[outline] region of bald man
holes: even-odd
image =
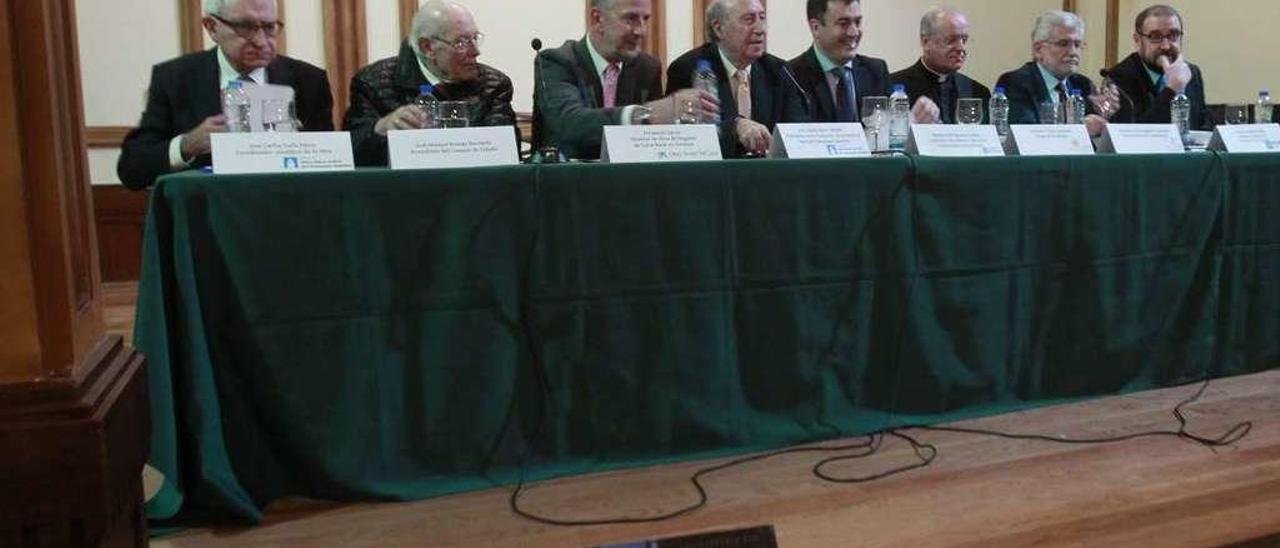
[[[344,118],[344,128],[351,132],[356,165],[364,166],[384,166],[388,164],[387,135],[388,130],[423,128],[427,121],[424,112],[413,104],[423,84],[432,84],[434,96],[441,101],[464,101],[470,103],[469,122],[471,126],[517,126],[512,104],[513,86],[510,78],[496,69],[478,62],[483,36],[468,9],[458,2],[433,0],[423,4],[413,18],[410,35],[402,46],[398,56],[378,61],[360,70],[351,80],[351,105]]]
[[[124,185],[132,189],[141,189],[152,185],[158,177],[168,173],[211,165],[210,134],[227,131],[227,120],[222,114],[221,91],[231,80],[250,80],[255,83],[283,85],[294,88],[296,113],[305,130],[326,131],[333,129],[332,96],[325,71],[309,64],[277,54],[276,41],[281,28],[275,0],[205,0],[202,25],[216,46],[204,52],[188,54],[154,66],[145,108],[138,126],[125,138],[116,171]]]

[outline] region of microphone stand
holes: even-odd
[[[565,158],[558,148],[554,144],[542,143],[539,147],[531,152],[529,162],[535,164],[553,164],[565,162]],[[540,54],[543,44],[539,38],[532,38],[531,46],[535,52],[535,59],[538,83],[543,101],[548,99],[543,60]],[[535,100],[534,110],[538,110]]]

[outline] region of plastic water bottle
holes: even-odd
[[[710,61],[703,59],[697,61],[694,72],[692,76],[692,87],[697,90],[705,91],[714,97],[719,97],[718,88],[718,79],[713,69]],[[718,124],[720,120],[706,112],[701,112],[699,116],[702,123]]]
[[[228,132],[251,132],[250,117],[250,101],[247,93],[243,88],[243,83],[238,80],[231,80],[222,93],[223,113],[227,120]]]
[[[1188,140],[1190,129],[1190,119],[1191,103],[1185,93],[1179,92],[1176,95],[1171,104],[1171,120],[1176,126],[1185,144]]]
[[[910,130],[910,103],[905,84],[895,84],[890,99],[889,142],[889,149],[895,151],[905,150]]]
[[[1270,95],[1268,90],[1263,90],[1259,92],[1257,102],[1255,106],[1255,123],[1260,124],[1268,124],[1272,122],[1273,114],[1273,105],[1271,101]]]
[[[1086,103],[1081,90],[1077,88],[1072,88],[1069,95],[1066,113],[1067,117],[1066,124],[1083,124],[1085,119],[1087,110]]]
[[[440,103],[433,93],[434,90],[432,84],[422,84],[419,89],[420,93],[414,100],[414,105],[418,106],[423,112],[425,116],[425,122],[424,129],[440,128]]]
[[[995,126],[996,130],[1002,141],[1006,139],[1009,133],[1009,101],[1003,86],[997,86],[989,101],[989,117],[991,124]]]

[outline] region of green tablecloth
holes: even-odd
[[[524,466],[534,479],[858,434],[899,424],[940,421],[1264,369],[1280,360],[1280,158],[1194,154],[1186,156],[963,159],[886,158],[828,161],[750,161],[677,165],[579,165],[401,172],[379,170],[315,175],[219,177],[185,173],[161,179],[148,217],[135,343],[149,358],[154,430],[151,461],[169,480],[148,509],[153,518],[258,520],[267,502],[288,495],[349,500],[413,499],[513,482]]]

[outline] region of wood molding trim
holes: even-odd
[[[1078,11],[1078,0],[1063,0],[1063,11],[1075,13]]]
[[[181,45],[183,53],[191,53],[200,51],[204,49],[204,29],[201,23],[203,9],[201,0],[179,0],[179,11],[181,34]]]
[[[326,40],[325,44],[326,68],[334,101],[334,111],[335,127],[340,127],[342,118],[349,105],[349,83],[354,73],[367,63],[366,20],[364,2],[353,2],[345,0],[323,0],[323,17]]]
[[[92,190],[94,199],[96,231],[99,236],[98,247],[103,282],[136,281],[141,278],[142,246],[149,194],[149,190],[138,191],[130,190],[121,185],[93,185]]]
[[[91,149],[114,148],[120,148],[125,137],[132,128],[125,126],[89,126],[85,128],[85,143],[87,147]]]
[[[411,29],[412,19],[415,16],[419,6],[418,0],[399,0],[399,22],[401,34],[401,39],[408,37]]]
[[[1106,40],[1105,63],[1107,67],[1115,66],[1119,60],[1119,42],[1120,30],[1123,23],[1120,19],[1120,4],[1119,0],[1107,0],[1106,30],[1107,28]]]

